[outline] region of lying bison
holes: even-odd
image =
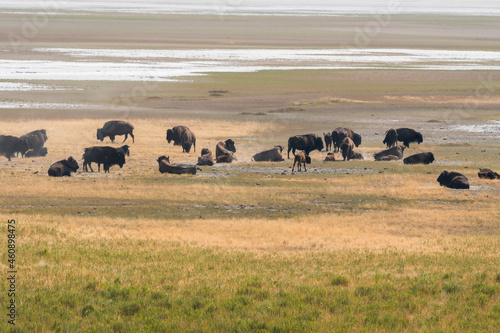
[[[328,153],[324,160],[325,161],[336,161],[334,153]]]
[[[281,153],[283,149],[283,146],[275,146],[273,149],[267,150],[256,154],[251,157],[252,161],[258,161],[256,162],[262,161],[266,161],[277,162],[284,161],[284,160]]]
[[[72,158],[71,156],[67,158],[69,159],[61,160],[52,164],[48,170],[48,175],[54,177],[71,176],[71,172],[76,172],[79,168],[77,161]]]
[[[383,144],[386,144],[388,148],[390,148],[394,146],[397,146],[398,140],[398,134],[396,130],[392,128],[387,131],[386,130],[384,141],[383,139]]]
[[[340,146],[340,149],[342,153],[343,160],[345,161],[347,159],[348,161],[354,148],[354,143],[352,139],[348,137],[345,137],[342,142]]]
[[[308,156],[311,151],[316,150],[321,151],[324,147],[322,138],[317,136],[314,134],[308,134],[304,135],[298,135],[288,138],[288,159],[290,159],[289,154],[291,150],[294,156],[296,150],[303,150]]]
[[[423,139],[422,134],[412,129],[408,128],[399,128],[395,131],[397,131],[397,139],[399,142],[403,142],[403,145],[408,148],[409,148],[409,144],[412,142],[416,142],[419,144],[423,142]]]
[[[441,186],[445,186],[449,188],[456,189],[468,189],[470,188],[468,180],[465,175],[455,172],[453,172],[443,171],[437,179]]]
[[[340,150],[340,146],[345,138],[348,137],[353,141],[356,147],[357,147],[362,144],[361,143],[362,139],[360,135],[356,133],[351,129],[343,127],[338,127],[331,132],[332,142],[332,143],[334,147],[334,152],[338,151]]]
[[[478,171],[478,176],[479,178],[488,179],[500,179],[500,175],[496,172],[495,172],[490,169],[480,169],[479,173]]]
[[[10,161],[13,156],[17,153],[21,153],[23,157],[29,148],[27,140],[17,137],[9,135],[0,135],[0,155],[4,156]]]
[[[97,129],[97,140],[103,141],[105,137],[109,137],[112,143],[114,142],[115,136],[121,135],[125,135],[125,139],[123,141],[127,140],[129,134],[135,143],[135,139],[133,133],[134,126],[128,122],[124,121],[116,120],[112,120],[114,121],[109,121],[104,124],[103,128]]]
[[[400,160],[400,158],[394,155],[386,155],[381,157],[376,161],[396,161]]]
[[[300,173],[301,169],[301,165],[305,166],[304,167],[304,171],[306,172],[307,171],[306,167],[306,163],[309,164],[311,163],[311,158],[305,152],[301,151],[296,154],[295,153],[293,168],[292,166],[292,171],[293,173],[296,164],[298,164],[298,170]]]
[[[30,149],[26,152],[24,156],[27,157],[42,157],[47,155],[48,151],[46,147],[43,147],[37,151]]]
[[[192,145],[194,147],[194,151],[196,151],[196,138],[194,134],[191,130],[187,128],[182,135],[181,140],[181,145],[183,149],[183,152],[189,153],[191,149]]]
[[[433,154],[432,152],[428,152],[426,153],[420,153],[412,155],[408,157],[403,160],[404,164],[428,164],[432,163],[435,159]]]
[[[351,151],[351,153],[349,157],[350,160],[356,159],[357,160],[364,160],[364,159],[361,153],[355,152],[356,151]]]
[[[213,159],[213,155],[211,150],[207,148],[203,148],[201,152],[201,156],[199,158],[198,156],[198,161],[197,165],[204,165],[211,166],[214,164]]]
[[[228,139],[225,141],[220,141],[216,146],[216,162],[219,163],[231,163],[233,159],[233,155],[236,151],[235,145],[233,140],[232,139]]]
[[[26,140],[29,149],[33,151],[33,152],[29,154],[33,155],[30,157],[39,156],[44,156],[42,151],[41,153],[41,151],[44,147],[44,145],[48,138],[45,129],[39,129],[41,130],[36,130],[28,133],[20,137],[21,139]]]
[[[93,171],[91,164],[93,162],[98,164],[98,170],[100,173],[100,164],[103,164],[104,172],[109,172],[109,168],[114,165],[119,165],[121,169],[125,163],[125,155],[128,151],[128,146],[117,148],[106,146],[98,146],[94,147],[85,148],[85,151],[83,155],[84,162],[83,163],[83,170],[88,171],[89,166],[92,173]],[[125,147],[127,147],[125,152]]]
[[[396,158],[401,159],[403,158],[403,154],[405,147],[400,146],[396,146],[386,150],[384,150],[380,152],[375,154],[374,157],[376,161],[381,161],[381,158],[384,156],[392,155],[398,157]]]
[[[171,163],[169,157],[170,156],[161,156],[156,160],[159,164],[159,169],[160,173],[183,174],[196,174],[197,170],[202,170],[198,168],[197,169],[196,165],[187,164]]]
[[[166,133],[166,139],[169,144],[172,140],[174,143],[172,144],[177,145],[181,145],[181,142],[184,132],[190,129],[186,126],[179,125],[167,130]]]

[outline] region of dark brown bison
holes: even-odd
[[[384,144],[386,144],[388,148],[390,148],[397,145],[398,139],[398,134],[396,130],[392,128],[387,131],[386,130],[385,137],[383,143]]]
[[[236,151],[235,145],[233,140],[232,139],[228,139],[225,141],[220,141],[216,146],[216,162],[219,163],[231,163],[233,159],[233,155]]]
[[[25,153],[24,157],[42,157],[47,155],[48,151],[46,147],[42,147],[42,148],[38,150],[38,152],[32,149],[30,149]]]
[[[423,139],[422,134],[412,129],[408,128],[399,128],[395,131],[397,131],[397,139],[399,142],[403,142],[404,146],[408,148],[409,148],[409,144],[412,142],[416,142],[419,144],[423,142]]]
[[[443,171],[437,179],[441,186],[444,186],[455,189],[468,189],[470,188],[468,180],[464,175],[456,172],[453,172]]]
[[[190,129],[186,126],[179,125],[167,130],[166,133],[166,139],[169,144],[172,140],[174,143],[172,144],[177,145],[181,145],[181,140],[185,131],[189,130]]]
[[[301,151],[300,151],[295,154],[293,168],[292,166],[292,171],[293,173],[296,164],[298,164],[298,170],[300,173],[301,169],[301,165],[305,166],[304,167],[304,171],[307,171],[306,167],[306,163],[309,164],[311,163],[311,158],[305,152]]]
[[[33,151],[34,156],[44,156],[40,154],[40,150],[44,147],[44,145],[48,138],[45,129],[39,129],[41,130],[36,130],[28,133],[20,137],[21,139],[25,140],[28,144],[28,148]]]
[[[352,139],[348,137],[345,137],[342,142],[340,146],[340,148],[342,152],[342,156],[344,161],[347,159],[348,160],[354,148],[354,143]]]
[[[48,175],[54,177],[71,176],[71,172],[76,172],[79,168],[77,161],[72,158],[71,156],[64,160],[61,160],[52,164],[48,170]]]
[[[288,159],[290,159],[289,154],[291,150],[294,156],[296,150],[303,150],[308,156],[311,151],[316,150],[321,151],[324,147],[322,138],[317,136],[314,134],[308,134],[304,135],[298,135],[288,138]]]
[[[432,163],[435,159],[433,154],[432,152],[428,152],[426,153],[420,153],[412,155],[408,157],[403,160],[404,164],[428,164]]]
[[[266,161],[277,162],[284,161],[284,160],[281,153],[284,147],[280,146],[276,146],[272,149],[268,150],[253,155],[251,159],[254,161]]]
[[[114,121],[109,121],[104,124],[103,128],[97,129],[97,140],[103,141],[105,137],[109,137],[112,143],[114,142],[115,136],[121,135],[125,135],[123,142],[127,139],[129,134],[135,143],[135,139],[133,133],[134,126],[128,122],[124,121],[116,120],[112,120]]]
[[[334,152],[338,151],[340,150],[340,146],[345,137],[349,137],[354,143],[357,148],[361,143],[362,139],[360,135],[356,133],[351,129],[342,127],[338,127],[331,132],[332,141],[334,148]]]
[[[159,169],[160,173],[181,174],[196,174],[197,170],[202,170],[198,168],[197,169],[196,165],[187,164],[173,163],[170,162],[169,156],[160,156],[157,160],[159,164]]]
[[[192,146],[194,147],[194,151],[196,151],[196,138],[194,134],[190,129],[186,129],[182,135],[181,140],[181,145],[183,149],[183,152],[189,153]]]
[[[0,135],[0,155],[4,156],[10,161],[13,156],[17,153],[21,153],[23,157],[29,148],[27,140],[17,137],[9,135]]]
[[[332,148],[332,135],[329,131],[329,133],[324,133],[323,131],[325,146],[325,150],[328,151]]]
[[[479,173],[478,171],[478,176],[479,178],[488,179],[500,179],[500,175],[496,172],[495,172],[490,169],[480,169]]]
[[[85,151],[83,155],[84,162],[83,165],[83,170],[88,171],[89,166],[92,173],[93,171],[91,164],[93,162],[98,164],[98,170],[100,173],[100,164],[103,164],[104,172],[109,172],[109,168],[114,165],[119,165],[121,169],[125,163],[125,156],[128,151],[128,146],[117,148],[106,146],[98,146],[94,147],[85,148]],[[124,147],[127,147],[126,152]]]
[[[380,161],[383,156],[393,155],[397,157],[398,159],[402,159],[403,158],[403,154],[405,147],[401,146],[397,146],[386,150],[384,150],[380,152],[375,154],[374,157],[376,161]]]
[[[214,164],[213,159],[213,155],[210,149],[206,148],[203,148],[201,152],[201,157],[198,157],[198,161],[197,165],[206,165],[211,166]]]
[[[361,153],[356,152],[352,151],[351,152],[351,153],[349,157],[350,160],[356,159],[359,160],[364,160],[364,159]]]
[[[336,161],[334,153],[328,153],[324,160],[325,161]]]

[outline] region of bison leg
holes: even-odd
[[[133,134],[134,133],[130,132],[130,136],[132,137],[133,143],[135,143],[135,139]]]
[[[108,136],[110,137],[111,142],[114,142],[115,136],[113,135]]]
[[[125,133],[125,137],[122,143],[126,141],[128,137],[128,133]]]
[[[296,162],[295,160],[292,168],[292,172],[293,172],[295,167]],[[299,165],[300,167],[300,164]]]
[[[306,166],[306,162],[304,162],[304,167],[305,173],[307,171]]]

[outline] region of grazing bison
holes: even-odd
[[[437,179],[441,186],[444,186],[455,189],[468,189],[470,188],[468,180],[465,176],[459,173],[455,172],[453,172],[443,171]]]
[[[332,134],[330,132],[325,134],[324,132],[323,132],[325,144],[325,150],[328,151],[332,148]]]
[[[194,134],[191,130],[187,128],[182,135],[181,140],[181,145],[183,149],[183,152],[189,153],[192,146],[194,147],[194,151],[196,151],[196,138]]]
[[[399,128],[395,131],[397,131],[397,139],[399,142],[403,142],[404,146],[408,148],[409,148],[409,144],[412,142],[416,142],[419,144],[424,141],[423,140],[422,134],[412,129],[408,128]]]
[[[304,167],[304,171],[307,171],[306,167],[306,163],[309,164],[311,163],[311,158],[305,152],[301,151],[296,154],[295,153],[293,168],[292,166],[292,171],[293,173],[296,164],[298,163],[298,170],[300,173],[301,169],[301,165],[305,166]]]
[[[398,138],[398,132],[394,129],[392,128],[387,131],[386,130],[385,137],[383,143],[387,145],[387,148],[390,148],[394,146],[397,146]]]
[[[76,172],[79,167],[77,162],[74,158],[70,156],[68,159],[58,161],[51,165],[49,169],[48,170],[48,175],[54,177],[71,176],[71,172]]]
[[[401,159],[394,155],[385,155],[387,156],[383,156],[378,159],[378,161],[396,161]]]
[[[114,120],[113,121],[109,121],[104,124],[103,128],[97,129],[97,140],[103,141],[105,137],[109,137],[112,143],[114,142],[115,136],[121,135],[125,135],[125,139],[123,141],[127,140],[129,133],[135,143],[135,139],[133,133],[134,126],[128,122],[124,121]]]
[[[322,138],[317,136],[314,134],[308,134],[304,135],[298,135],[288,138],[288,159],[290,159],[289,154],[291,150],[294,156],[296,150],[303,150],[308,156],[311,151],[316,150],[321,151],[324,147]]]
[[[31,157],[46,156],[48,152],[47,148],[45,147],[40,148],[37,153],[34,149],[30,149],[26,152],[24,156],[27,157]]]
[[[276,146],[272,149],[268,150],[253,155],[251,159],[254,161],[266,161],[277,162],[284,161],[284,160],[281,153],[284,147],[280,146]]]
[[[420,153],[412,155],[408,157],[403,160],[404,164],[428,164],[432,163],[435,159],[433,154],[432,152],[428,152],[426,153]]]
[[[34,151],[32,152],[33,156],[45,156],[40,154],[40,150],[44,147],[44,145],[48,138],[45,129],[39,129],[41,130],[36,130],[28,133],[20,137],[21,139],[26,140],[29,149]]]
[[[362,144],[361,143],[362,139],[360,135],[356,133],[351,129],[342,127],[338,127],[332,131],[331,138],[332,136],[332,141],[334,148],[334,152],[340,150],[340,146],[345,138],[348,137],[353,141],[356,147],[357,147]]]
[[[364,159],[361,153],[356,152],[352,151],[351,152],[351,153],[349,157],[347,158],[351,160],[355,159],[360,160],[364,160]]]
[[[189,130],[188,126],[184,126],[180,125],[181,126],[176,126],[166,131],[166,139],[169,143],[174,140],[174,145],[181,145],[181,140],[185,131]]]
[[[398,159],[402,159],[403,158],[403,154],[405,147],[401,146],[397,146],[386,150],[384,150],[380,152],[375,154],[374,157],[376,161],[380,161],[383,156],[393,155],[397,157]]]
[[[14,154],[20,152],[23,157],[29,148],[27,140],[17,137],[9,135],[0,135],[0,154],[6,157],[10,161]]]
[[[210,149],[206,148],[203,148],[201,152],[201,157],[198,157],[198,161],[197,165],[206,165],[211,166],[214,164],[213,159],[213,155]]]
[[[117,148],[106,146],[98,146],[86,148],[83,157],[84,161],[83,166],[83,170],[88,172],[88,167],[90,167],[92,173],[93,171],[91,165],[92,161],[98,164],[98,170],[100,173],[100,164],[103,164],[104,172],[109,172],[109,168],[114,165],[119,165],[121,169],[125,163],[125,153],[124,147]]]
[[[340,146],[340,148],[342,152],[342,156],[344,161],[347,159],[348,160],[354,148],[354,143],[352,139],[348,137],[345,137],[342,142]]]
[[[479,173],[478,171],[478,176],[479,178],[490,179],[500,179],[500,175],[496,172],[495,172],[490,169],[480,169]]]
[[[216,146],[216,162],[219,163],[231,163],[233,159],[233,155],[236,151],[235,144],[234,146],[234,142],[232,139],[228,139],[225,141],[220,141]]]
[[[324,160],[325,161],[336,161],[334,154],[335,153],[328,153]]]
[[[170,156],[160,156],[157,160],[159,164],[159,170],[161,173],[182,174],[196,174],[197,170],[202,170],[198,168],[197,169],[196,165],[187,164],[171,163],[169,157]]]

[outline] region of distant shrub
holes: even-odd
[[[337,275],[333,277],[331,282],[333,286],[348,286],[349,283],[349,279],[346,277],[341,275]]]

